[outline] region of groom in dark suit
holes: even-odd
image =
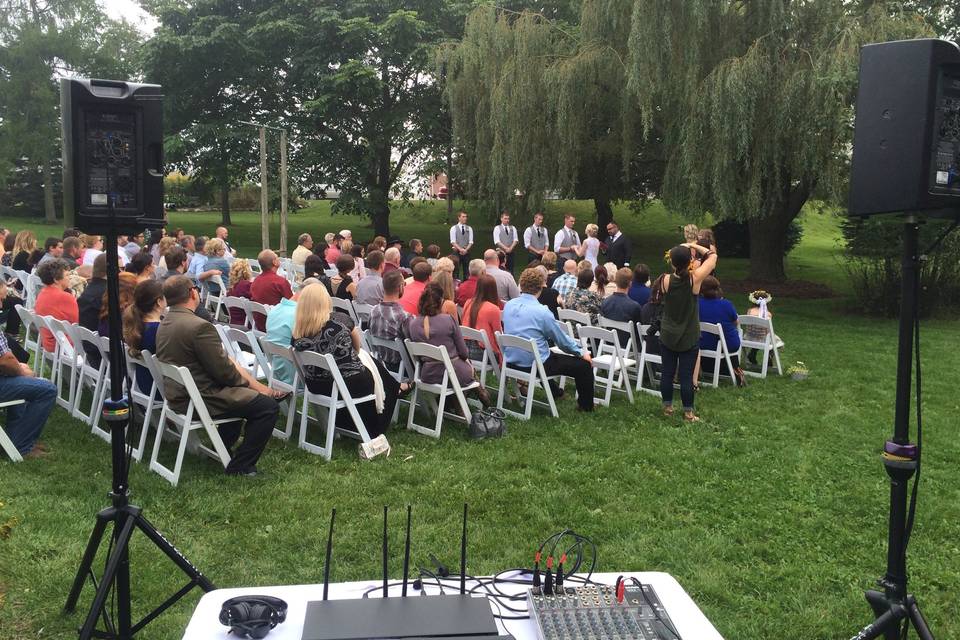
[[[621,231],[618,224],[614,221],[610,221],[606,228],[608,235],[605,252],[609,261],[613,263],[619,268],[629,265],[631,257],[631,249],[630,240]]]

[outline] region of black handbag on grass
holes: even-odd
[[[477,440],[495,437],[501,437],[506,434],[505,415],[501,410],[494,408],[485,408],[473,412],[469,427],[469,431],[471,438]]]

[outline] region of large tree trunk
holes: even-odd
[[[222,216],[221,225],[224,226],[229,226],[232,224],[231,219],[230,203],[229,199],[230,193],[230,185],[228,180],[224,179],[221,183],[221,218]]]
[[[750,262],[749,277],[756,280],[775,282],[786,280],[786,275],[784,262],[787,230],[790,224],[799,214],[810,192],[809,188],[802,184],[788,191],[782,204],[762,218],[749,219],[748,224],[750,236]],[[722,254],[723,246],[717,249]]]
[[[53,179],[51,165],[48,157],[44,156],[42,163],[42,173],[44,197],[45,220],[49,223],[56,223],[57,219],[54,201]]]
[[[389,219],[390,210],[389,203],[385,193],[378,190],[371,195],[371,214],[374,230],[374,234],[389,238],[390,234]]]
[[[613,218],[612,206],[609,200],[603,197],[594,197],[594,201],[597,218],[597,224],[599,228],[598,236],[603,239],[607,238],[606,227]]]

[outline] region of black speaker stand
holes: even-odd
[[[870,590],[864,594],[877,618],[850,640],[870,640],[881,637],[885,640],[900,640],[904,624],[910,623],[921,640],[935,640],[913,595],[907,592],[906,552],[909,482],[917,470],[920,458],[919,446],[910,442],[909,426],[910,418],[910,399],[913,375],[913,347],[917,329],[919,284],[920,280],[919,223],[916,216],[908,215],[904,222],[902,264],[902,295],[899,320],[898,360],[895,404],[894,438],[884,444],[883,463],[891,482],[888,536],[887,572],[878,582],[884,591]]]
[[[121,317],[119,302],[118,229],[113,224],[106,233],[107,277],[111,396],[104,406],[103,416],[111,428],[112,478],[111,506],[99,512],[65,606],[65,613],[73,612],[88,575],[97,590],[79,635],[80,640],[87,640],[93,637],[126,640],[130,638],[197,585],[206,592],[215,589],[214,585],[205,577],[144,517],[141,508],[129,502],[128,462],[125,432],[128,425],[132,427],[131,412],[123,389],[127,373],[121,333]],[[175,564],[190,580],[187,584],[134,625],[131,620],[131,597],[128,546],[135,528],[139,530]],[[104,572],[98,584],[92,570],[92,566],[107,529],[112,522],[113,527],[110,549]],[[107,600],[115,587],[116,622],[108,615]],[[97,620],[102,617],[106,631],[96,630]]]

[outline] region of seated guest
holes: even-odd
[[[205,283],[210,294],[217,296],[222,294],[219,285],[210,280],[213,276],[218,276],[223,280],[227,280],[230,268],[230,264],[226,257],[228,250],[226,243],[220,238],[213,238],[205,244],[205,250],[207,257],[203,270],[198,276],[198,280]]]
[[[176,236],[164,236],[157,245],[158,247],[159,259],[156,266],[156,273],[158,277],[163,278],[167,273],[169,268],[166,261],[166,257],[171,250],[180,247]]]
[[[400,270],[402,274],[404,270],[400,268],[401,257],[400,250],[395,247],[388,247],[384,253],[385,257],[385,262],[384,275],[394,270]]]
[[[401,273],[396,270],[383,276],[383,300],[371,310],[368,330],[372,336],[386,340],[402,340],[407,337],[404,332],[407,320],[411,315],[400,305],[400,298],[404,291],[405,284]],[[374,347],[375,354],[392,370],[396,371],[400,358],[399,354],[394,351],[379,347]]]
[[[648,301],[651,290],[648,284],[650,278],[650,274],[648,266],[641,263],[634,268],[633,275],[633,281],[628,291],[628,296],[633,300],[642,306]]]
[[[302,291],[311,284],[320,284],[316,279],[308,278],[302,282],[302,288],[289,299],[284,298],[271,308],[267,315],[266,324],[266,340],[282,347],[289,347],[292,342],[292,335],[295,322],[296,304]],[[271,361],[273,377],[289,384],[293,384],[295,370],[292,364],[286,359],[275,356]]]
[[[79,320],[79,310],[76,296],[68,291],[69,284],[67,275],[70,265],[57,257],[38,265],[36,272],[44,286],[37,296],[34,309],[34,314],[42,316],[50,316],[56,319],[76,324]],[[41,329],[41,334],[43,349],[52,354],[56,348],[56,339],[48,329]]]
[[[417,257],[422,256],[423,252],[423,244],[421,240],[415,238],[410,240],[409,245],[409,251],[402,257],[400,266],[407,268],[411,268],[411,261]]]
[[[358,398],[375,392],[375,375],[380,378],[384,395],[383,409],[378,413],[375,402],[367,402],[357,405],[357,411],[369,435],[374,438],[386,432],[390,423],[401,386],[379,362],[374,362],[375,372],[368,369],[357,355],[361,348],[361,333],[349,316],[333,309],[331,298],[324,287],[315,284],[305,287],[301,292],[296,307],[292,344],[296,352],[313,352],[332,355],[338,369],[352,396]],[[329,395],[333,387],[333,378],[329,370],[308,365],[304,370],[306,387],[313,393]],[[345,429],[356,430],[348,411],[340,409],[337,413],[337,427]]]
[[[34,262],[34,268],[48,261],[61,258],[63,253],[63,243],[60,238],[52,237],[48,237],[45,242],[42,256],[38,260]]]
[[[503,332],[499,297],[497,292],[496,281],[490,276],[483,274],[478,278],[474,297],[465,304],[461,325],[485,331],[492,347],[499,361],[501,357],[499,345],[496,339],[495,332]]]
[[[387,241],[385,237],[377,235],[373,240],[371,244],[375,246],[378,251],[385,252],[387,248]]]
[[[226,449],[232,450],[244,431],[243,442],[235,449],[225,471],[229,475],[257,475],[256,465],[275,427],[278,411],[277,399],[286,395],[262,384],[226,355],[219,335],[213,325],[197,317],[194,313],[200,302],[198,293],[186,276],[177,276],[167,280],[162,287],[169,310],[162,320],[156,336],[157,356],[160,361],[188,369],[212,418],[236,417],[237,421],[219,425],[218,429]],[[175,411],[184,412],[190,401],[185,389],[168,381],[165,385],[167,399]]]
[[[156,338],[162,315],[166,306],[166,302],[163,296],[163,285],[155,280],[148,280],[138,284],[134,290],[132,303],[123,310],[123,339],[131,355],[139,355],[144,349],[154,355],[156,351]],[[142,393],[149,394],[153,384],[153,379],[149,369],[140,365],[136,365],[136,385]]]
[[[628,289],[633,279],[633,272],[626,266],[616,272],[614,282],[616,289],[614,293],[602,301],[601,308],[601,316],[616,321],[642,323],[642,307],[627,295]],[[623,332],[619,332],[621,347],[625,346],[631,336]]]
[[[331,278],[331,286],[333,291],[333,295],[338,298],[352,301],[356,293],[356,284],[350,274],[353,270],[355,266],[355,261],[353,257],[347,253],[343,253],[336,259],[336,268],[339,273]]]
[[[353,244],[349,251],[350,255],[354,258],[355,264],[355,268],[349,273],[355,283],[359,283],[367,274],[367,269],[364,257],[364,251],[362,245],[358,244]]]
[[[605,298],[608,294],[608,286],[613,287],[608,271],[603,265],[594,267],[594,283],[591,289],[599,295],[601,299]],[[612,293],[615,288],[611,288],[609,293]]]
[[[555,318],[559,318],[558,310],[563,306],[561,298],[559,293],[556,289],[546,286],[547,270],[542,264],[534,267],[528,266],[527,268],[537,268],[544,277],[544,286],[537,299],[540,304],[546,306]]]
[[[425,259],[422,259],[413,266],[413,281],[407,284],[400,300],[401,305],[408,314],[415,315],[419,306],[420,297],[426,287],[432,273],[432,269]]]
[[[656,355],[660,354],[659,343],[659,326],[663,311],[663,282],[668,274],[661,274],[653,283],[648,301],[641,309],[641,320],[643,325],[650,328],[644,336],[648,353]]]
[[[205,236],[198,236],[195,242],[193,254],[190,257],[186,273],[193,277],[194,281],[198,279],[200,274],[204,271],[207,259],[205,252],[206,248],[206,243],[210,240]]]
[[[92,277],[83,292],[77,300],[79,316],[79,325],[93,332],[99,332],[99,319],[107,284],[106,279],[106,253],[97,257],[92,266]],[[95,368],[99,367],[101,359],[99,350],[92,346],[84,343],[84,348],[89,364]]]
[[[489,249],[484,252],[484,260],[486,268],[486,273],[492,277],[497,282],[498,294],[501,300],[507,301],[519,296],[520,292],[512,274],[502,269],[501,270],[500,259],[496,251]]]
[[[723,298],[723,293],[718,280],[713,276],[708,276],[702,281],[699,302],[699,319],[701,323],[720,324],[733,367],[737,385],[744,385],[744,374],[739,363],[740,337],[738,329],[738,314],[733,304],[730,300]],[[713,334],[701,332],[700,343],[700,350],[716,350],[719,342],[719,337]],[[713,358],[701,357],[701,369],[707,371],[712,371],[715,364]],[[722,364],[721,372],[726,373]]]
[[[167,279],[176,275],[181,275],[186,273],[188,257],[186,251],[181,247],[177,246],[170,249],[164,257],[167,267],[165,275],[157,278],[158,282],[163,283]]]
[[[535,342],[547,376],[559,375],[573,377],[575,381],[577,392],[578,410],[592,412],[594,404],[594,380],[591,355],[565,333],[561,329],[549,310],[539,303],[536,298],[545,284],[543,274],[538,269],[525,269],[520,277],[521,296],[506,303],[503,313],[504,333],[523,338],[532,338]],[[530,352],[508,347],[503,354],[508,364],[517,369],[528,370],[533,362]],[[550,385],[555,398],[561,398],[564,392],[551,380]],[[563,350],[564,354],[553,353],[550,349],[551,343]]]
[[[454,285],[451,273],[444,271],[438,271],[432,276],[432,281],[440,286],[443,292],[444,298],[441,311],[451,316],[457,322],[459,322],[459,314],[456,303],[454,301]]]
[[[79,237],[75,237],[71,236],[63,240],[63,258],[74,268],[84,263],[84,244]],[[92,266],[92,260],[89,264]]]
[[[560,274],[556,271],[557,263],[557,254],[551,251],[545,250],[540,259],[540,263],[547,271],[547,275],[546,286],[552,288],[555,280]]]
[[[366,261],[366,277],[356,283],[356,295],[355,300],[360,303],[375,306],[381,302],[384,294],[382,277],[384,268],[384,256],[382,252],[377,249],[367,254]]]
[[[57,394],[56,386],[47,380],[35,377],[31,368],[28,364],[20,362],[15,355],[5,334],[0,331],[0,403],[16,400],[26,400],[24,404],[10,405],[6,410],[6,420],[4,424],[4,430],[18,452],[25,458],[41,457],[46,454],[46,447],[38,439],[53,408]]]
[[[134,256],[127,264],[126,272],[130,273],[140,281],[142,281],[153,278],[155,273],[155,267],[152,256],[146,252],[142,252]]]
[[[103,242],[101,236],[97,235],[84,235],[80,237],[85,246],[82,259],[82,264],[91,266],[96,257],[103,253]]]
[[[326,274],[326,270],[329,268],[325,261],[319,255],[311,255],[306,258],[304,265],[304,281],[311,279],[315,279],[325,286],[332,296],[332,289],[330,279]]]
[[[577,287],[577,263],[573,260],[566,260],[563,265],[563,273],[553,280],[552,288],[558,291],[561,301],[565,301],[567,295]]]
[[[121,261],[125,264],[137,254],[141,252],[144,239],[144,235],[142,232],[134,236],[127,236],[127,241],[120,247],[125,256]]]
[[[460,285],[457,289],[455,299],[455,303],[465,308],[467,302],[474,297],[476,290],[478,278],[485,273],[485,264],[482,259],[472,259],[468,264],[468,269],[469,277],[464,281]]]
[[[457,290],[461,283],[456,276],[458,261],[457,257],[444,256],[446,257],[439,258],[433,268],[433,273],[446,272],[450,274],[453,282],[454,290],[455,292]]]
[[[411,341],[426,343],[446,349],[460,385],[465,386],[473,382],[473,368],[468,358],[469,354],[458,323],[450,316],[442,312],[443,296],[442,288],[437,283],[430,283],[424,289],[419,301],[416,317],[408,318],[406,332]],[[443,363],[431,360],[423,362],[420,372],[421,379],[427,384],[440,384],[446,372]],[[476,393],[484,405],[489,405],[489,397],[485,389],[478,387]],[[424,265],[429,269],[429,264],[424,261]]]
[[[119,274],[119,305],[121,313],[126,309],[133,304],[135,290],[140,281],[132,274],[124,272]],[[108,338],[109,332],[108,305],[108,295],[106,291],[101,299],[101,304],[99,312],[97,330],[100,336]],[[149,282],[153,281],[151,278],[142,282]]]
[[[12,268],[19,271],[25,271],[29,272],[33,269],[29,263],[30,257],[37,248],[37,240],[35,235],[32,231],[24,230],[17,233],[12,251],[13,257],[11,261]]]
[[[435,267],[438,260],[440,256],[440,247],[435,244],[430,244],[426,249],[427,260],[431,265]]]
[[[295,265],[304,265],[306,258],[312,254],[312,250],[314,243],[312,237],[309,233],[303,233],[298,238],[298,245],[294,250],[291,257],[292,263]]]
[[[590,269],[583,269],[577,276],[577,287],[568,294],[564,300],[564,308],[569,309],[583,313],[589,314],[591,319],[591,324],[596,325],[602,301],[602,296],[590,288],[594,280],[594,272]]]
[[[258,256],[258,262],[261,268],[261,273],[253,282],[251,286],[251,299],[255,302],[270,306],[278,304],[281,299],[290,299],[293,294],[291,286],[287,280],[276,273],[279,266],[279,259],[273,251],[267,249],[260,252]],[[257,331],[265,331],[265,315],[258,313],[254,313],[254,320]]]
[[[327,241],[328,245],[325,252],[324,257],[327,263],[333,265],[341,255],[341,251],[340,247],[344,238],[339,234],[335,234],[331,239]]]
[[[228,296],[251,299],[251,291],[253,274],[247,259],[236,259],[231,266],[229,273]],[[246,323],[246,314],[243,309],[237,308],[230,308],[230,313],[229,324],[242,325]]]

